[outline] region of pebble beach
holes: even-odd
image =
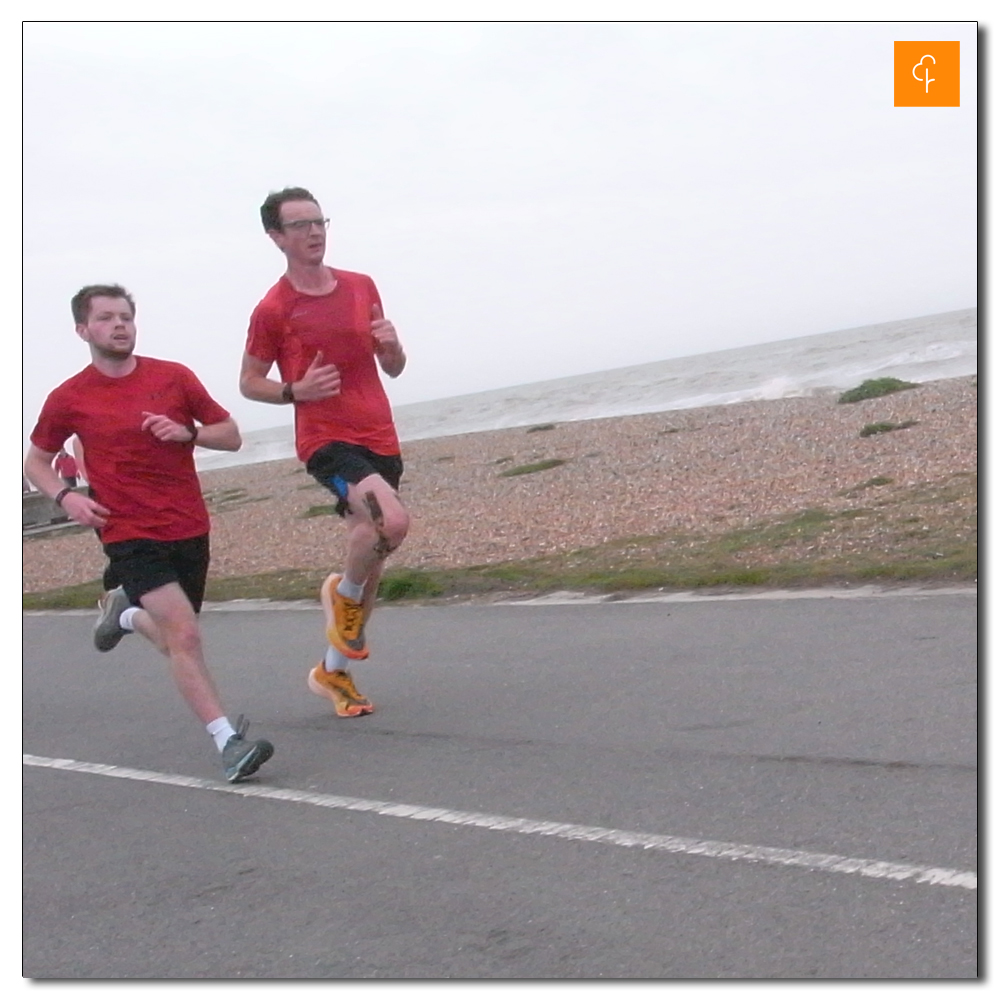
[[[495,563],[579,548],[629,536],[743,526],[762,518],[803,509],[843,506],[842,492],[880,475],[899,485],[914,485],[977,469],[977,379],[971,376],[925,383],[913,389],[851,404],[839,404],[835,393],[463,434],[403,443],[405,471],[400,493],[412,516],[411,533],[391,564],[416,568],[445,568]],[[334,569],[341,563],[343,537],[338,518],[322,511],[333,500],[293,459],[202,472],[201,479],[213,515],[212,574],[219,578],[286,569]],[[32,592],[89,581],[99,577],[105,561],[93,531],[28,539],[23,542],[23,591]],[[909,428],[863,437],[860,432],[867,423],[915,421]],[[518,467],[550,462],[561,464],[525,475],[502,475]]]

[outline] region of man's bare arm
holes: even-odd
[[[240,392],[246,398],[256,401],[268,403],[279,404],[288,402],[282,398],[283,384],[267,377],[273,365],[256,358],[244,351],[239,381]]]
[[[143,417],[142,430],[148,432],[162,442],[186,443],[193,442],[201,447],[215,450],[238,451],[243,443],[236,422],[231,418],[210,425],[182,424],[162,414],[154,414],[144,410]]]
[[[398,377],[406,366],[406,356],[392,322],[384,318],[381,307],[377,302],[372,304],[372,332],[375,354],[382,369],[389,377],[394,378]]]
[[[24,473],[27,479],[41,492],[50,498],[55,497],[66,485],[52,467],[52,463],[57,453],[44,451],[34,445],[30,445],[24,464]]]
[[[240,377],[240,391],[244,397],[257,401],[275,404],[309,402],[327,398],[339,394],[341,381],[339,371],[334,364],[323,364],[322,352],[318,352],[301,379],[291,384],[293,399],[289,401],[284,394],[284,383],[267,377],[273,364],[260,360],[245,352],[243,358]]]
[[[238,451],[242,445],[242,438],[238,427],[233,417],[220,422],[197,427],[195,441],[196,446],[208,449],[224,451]]]

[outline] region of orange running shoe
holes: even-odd
[[[321,586],[321,600],[326,616],[326,633],[329,644],[350,659],[366,659],[369,654],[364,635],[364,608],[362,603],[348,599],[336,591],[342,574],[330,574]]]
[[[374,711],[372,703],[357,691],[350,673],[345,670],[326,671],[322,662],[311,670],[308,676],[308,686],[313,693],[331,699],[337,716],[346,717],[355,717],[370,714]]]

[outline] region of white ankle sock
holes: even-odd
[[[348,658],[333,647],[328,647],[324,661],[324,668],[326,672],[332,672],[336,670],[342,670],[346,669],[349,662]]]
[[[210,723],[206,727],[207,731],[213,738],[220,753],[230,738],[235,735],[235,731],[231,725],[227,717],[220,717]]]
[[[134,615],[141,609],[135,606],[130,606],[120,614],[119,624],[121,628],[127,631],[134,631],[133,622]]]
[[[354,584],[344,573],[337,587],[337,592],[353,601],[358,602],[361,600],[364,590],[364,584]]]

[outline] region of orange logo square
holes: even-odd
[[[959,107],[959,41],[894,41],[894,107]]]

